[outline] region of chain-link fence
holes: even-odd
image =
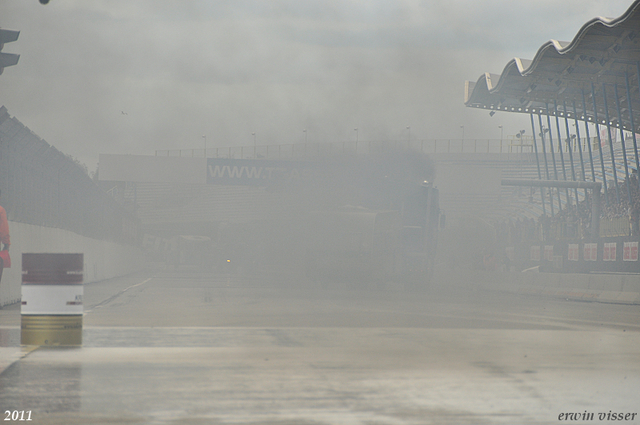
[[[0,187],[1,193],[0,204],[6,209],[9,220],[40,226],[60,228],[92,238],[132,244],[140,243],[138,221],[134,213],[128,210],[100,188],[88,175],[85,168],[71,157],[64,154],[40,138],[16,119],[10,116],[3,105],[0,109]]]

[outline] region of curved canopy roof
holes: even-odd
[[[618,128],[620,121],[624,129],[631,131],[632,123],[640,134],[640,0],[636,0],[623,15],[615,19],[595,18],[585,23],[571,42],[551,40],[540,47],[533,60],[515,58],[508,62],[501,75],[486,73],[475,82],[467,81],[465,85],[465,106],[485,109],[524,113],[548,113],[593,122],[606,123],[605,117],[608,111],[610,124]]]

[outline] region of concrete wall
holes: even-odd
[[[84,253],[84,283],[107,279],[128,274],[141,269],[145,262],[141,248],[88,238],[65,230],[13,222],[9,222],[11,241],[10,253],[13,267],[4,270],[0,286],[0,306],[19,301],[21,296],[21,274],[22,266],[21,261],[22,253]]]

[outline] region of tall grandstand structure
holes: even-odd
[[[534,141],[533,145],[538,155],[538,165],[545,170],[537,177],[551,179],[602,181],[606,195],[609,190],[616,192],[616,200],[620,198],[619,182],[629,178],[640,167],[637,146],[640,129],[640,2],[635,1],[623,16],[615,19],[596,18],[586,23],[571,42],[552,40],[541,46],[533,60],[517,58],[510,61],[500,75],[485,73],[475,82],[467,81],[465,87],[465,104],[470,107],[495,111],[530,114]]]
[[[537,200],[529,199],[532,205],[538,204],[539,223],[505,223],[507,227],[502,236],[507,247],[508,257],[515,258],[514,246],[527,240],[531,253],[521,252],[519,257],[530,264],[553,263],[556,269],[576,271],[638,271],[638,250],[640,203],[640,190],[638,144],[640,129],[640,1],[635,0],[623,15],[615,19],[595,18],[585,23],[571,42],[551,40],[541,46],[532,60],[516,58],[508,62],[501,74],[484,73],[476,82],[467,81],[465,85],[465,106],[487,110],[492,116],[497,112],[529,114],[530,118],[536,174],[528,178],[547,181],[538,191]],[[603,202],[600,219],[598,226],[590,225],[591,204],[597,204],[600,194],[578,189],[578,181],[598,183],[603,189]],[[565,181],[564,188],[559,187],[558,181]]]

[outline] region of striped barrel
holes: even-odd
[[[22,272],[21,345],[56,346],[73,346],[82,344],[83,294],[83,254],[69,253],[22,253]]]

